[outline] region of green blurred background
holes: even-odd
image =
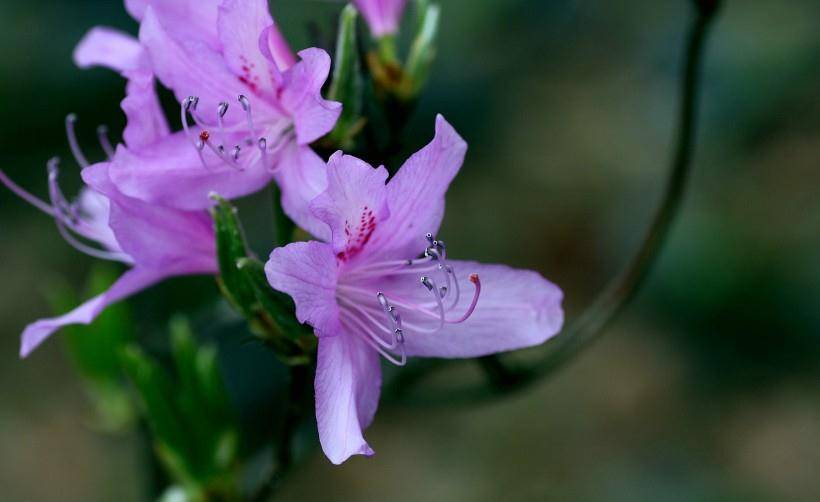
[[[510,398],[470,408],[418,409],[394,404],[383,406],[367,436],[378,455],[333,467],[316,448],[283,486],[280,500],[616,500],[819,500],[820,494],[820,2],[728,1],[717,22],[708,49],[695,173],[678,222],[645,288],[599,343],[554,377]],[[411,123],[406,147],[409,152],[430,140],[435,112],[445,114],[471,145],[466,163],[448,196],[448,213],[441,233],[452,255],[537,269],[564,288],[569,317],[577,313],[632,254],[657,204],[670,154],[680,53],[692,11],[687,0],[633,1],[442,0],[444,24],[432,80]],[[46,297],[56,288],[83,289],[92,262],[62,242],[49,219],[0,190],[0,499],[14,501],[79,501],[142,500],[145,450],[137,435],[109,436],[95,431],[88,402],[67,358],[59,334],[25,362],[17,359],[18,334],[27,322],[52,313]],[[71,62],[72,48],[88,28],[101,23],[136,32],[118,0],[4,0],[0,8],[0,166],[30,190],[45,194],[45,161],[55,153],[69,159],[62,126],[66,113],[79,113],[81,142],[92,146],[98,122],[120,131],[123,81],[106,70],[80,71]],[[219,344],[230,388],[242,411],[276,409],[278,368],[238,322],[230,329],[199,331]],[[174,280],[130,301],[136,334],[156,354],[165,351],[164,330],[169,314],[181,309],[201,325],[222,309],[212,278]],[[329,47],[339,1],[274,0],[272,11],[295,48],[315,43]],[[241,205],[256,248],[264,256],[270,235],[263,195]],[[66,161],[65,186],[70,194],[78,187],[77,171]]]

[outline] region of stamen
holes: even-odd
[[[115,261],[131,264],[132,260],[129,256],[123,253],[102,250],[86,245],[75,238],[69,231],[69,230],[79,233],[78,220],[66,218],[76,218],[76,214],[70,217],[61,212],[60,209],[63,206],[71,207],[66,201],[58,185],[59,165],[59,158],[52,158],[47,165],[49,188],[49,192],[52,203],[52,212],[58,231],[67,243],[79,251],[93,257],[106,260]]]
[[[473,273],[469,277],[470,282],[474,284],[475,290],[473,298],[470,305],[464,315],[460,318],[456,320],[447,322],[455,324],[461,323],[469,319],[474,312],[481,292],[481,285],[480,280],[478,274]]]
[[[100,125],[97,129],[97,133],[99,142],[109,161],[114,157],[115,151],[108,137],[108,127],[105,125]]]
[[[249,136],[246,141],[248,146],[252,146],[256,135],[255,128],[252,116],[250,102],[247,97],[243,95],[239,95],[238,100],[243,109],[246,113],[246,118],[248,126]]]
[[[404,366],[407,360],[406,351],[403,345],[404,338],[402,333],[396,334],[393,345],[388,345],[379,336],[372,332],[371,328],[366,323],[350,312],[342,310],[342,319],[357,324],[359,329],[352,328],[351,331],[391,363],[398,366]],[[391,351],[398,350],[399,354],[398,359]]]
[[[72,113],[67,116],[65,120],[66,133],[71,151],[76,161],[83,169],[90,165],[82,151],[77,140],[75,132],[75,124],[77,121],[77,116]]]
[[[224,149],[224,145],[228,144],[227,137],[225,130],[223,119],[228,110],[229,106],[228,102],[222,102],[218,105],[217,112],[217,120],[218,128],[220,135],[221,143],[220,147]]]
[[[272,170],[272,167],[268,167],[268,161],[267,142],[266,138],[262,137],[258,141],[258,146],[262,154],[262,165],[267,169]]]
[[[454,287],[455,285],[455,294],[448,308],[451,309],[455,307],[458,303],[460,299],[460,284],[457,276],[452,266],[448,265],[445,265],[445,270],[448,275],[452,276]]]
[[[442,329],[446,321],[445,316],[445,311],[441,296],[439,290],[436,285],[434,281],[428,277],[422,275],[421,282],[433,295],[436,301],[439,311],[439,315],[440,321],[438,329]]]
[[[51,216],[54,216],[54,210],[51,205],[50,205],[41,199],[27,191],[18,185],[6,175],[4,171],[0,170],[0,182],[16,195],[39,210]]]

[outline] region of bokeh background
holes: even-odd
[[[695,171],[681,213],[659,263],[634,303],[613,323],[603,339],[557,375],[515,396],[470,408],[421,409],[393,404],[383,406],[367,436],[378,455],[333,467],[316,448],[283,487],[279,500],[581,500],[696,500],[809,501],[820,497],[820,2],[728,1],[716,24],[708,51]],[[448,213],[441,233],[453,255],[537,269],[564,288],[569,318],[581,310],[634,251],[658,202],[669,161],[680,55],[692,9],[687,0],[635,1],[443,0],[443,27],[434,75],[408,130],[408,152],[430,140],[435,112],[443,113],[471,144],[467,162],[448,197]],[[51,220],[0,190],[0,498],[11,501],[142,501],[145,451],[139,435],[109,436],[93,427],[90,407],[58,335],[26,361],[17,360],[18,334],[27,322],[53,312],[46,298],[55,287],[82,290],[93,262],[62,243]],[[120,131],[123,81],[105,70],[82,71],[72,66],[71,50],[87,29],[101,23],[136,32],[119,2],[107,0],[3,0],[0,15],[0,167],[33,192],[45,194],[45,161],[55,153],[69,159],[62,122],[68,112],[80,114],[80,138],[94,157],[94,126],[103,122]],[[136,334],[152,351],[163,351],[163,327],[174,310],[202,320],[223,309],[211,278],[175,280],[129,301]],[[229,385],[240,407],[276,408],[277,397],[258,382],[281,375],[274,361],[237,324],[231,329],[201,331],[220,345]],[[275,0],[272,11],[295,47],[328,43],[339,1]],[[251,200],[242,204],[257,250],[265,254],[270,232],[264,204]],[[77,170],[66,161],[65,186],[70,194],[78,185]]]

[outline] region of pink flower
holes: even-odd
[[[406,4],[406,0],[354,0],[355,5],[365,18],[369,26],[374,37],[378,38],[387,35],[395,34],[398,30],[402,15]]]
[[[74,55],[81,67],[97,65],[113,68],[129,79],[129,87],[142,86],[145,93],[133,93],[143,99],[153,91],[152,75],[174,92],[181,105],[182,131],[169,135],[149,149],[132,147],[126,130],[127,148],[117,148],[110,170],[111,181],[123,194],[142,200],[188,210],[207,208],[212,202],[208,196],[213,190],[230,199],[257,191],[275,178],[282,188],[284,210],[298,223],[310,218],[306,203],[324,189],[324,162],[307,146],[333,128],[341,110],[341,104],[323,99],[320,92],[330,70],[330,57],[320,49],[307,49],[294,56],[271,17],[266,0],[127,0],[126,7],[140,23],[139,40],[111,29],[95,28],[81,41]]]
[[[459,358],[475,357],[539,344],[558,332],[563,322],[561,290],[535,272],[449,259],[444,243],[434,238],[444,214],[444,194],[462,164],[467,145],[441,116],[437,118],[435,139],[409,159],[389,182],[385,167],[375,169],[359,159],[338,153],[329,160],[327,189],[310,204],[315,217],[329,227],[330,242],[298,242],[273,251],[265,268],[271,286],[290,295],[295,302],[297,319],[312,326],[320,340],[315,385],[316,410],[320,439],[324,452],[333,463],[339,464],[354,454],[373,455],[361,431],[371,423],[378,404],[381,383],[380,356],[393,364],[404,365],[408,356]]]
[[[49,161],[49,202],[42,201],[18,186],[0,170],[0,181],[21,197],[54,218],[58,229],[68,243],[77,249],[96,258],[121,262],[131,267],[107,291],[59,317],[39,320],[27,326],[22,334],[20,356],[26,357],[49,336],[61,327],[71,324],[89,324],[109,305],[136,293],[166,278],[192,274],[212,274],[217,272],[212,224],[207,211],[187,211],[159,206],[126,196],[119,192],[109,178],[110,163],[101,163],[83,168],[82,175],[86,185],[75,202],[69,202],[62,193],[58,184],[58,160]],[[72,149],[81,164],[87,165],[85,158],[79,150],[73,132],[73,118],[69,117],[67,122]],[[105,149],[110,148],[104,139]]]

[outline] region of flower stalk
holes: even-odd
[[[700,77],[708,32],[718,12],[719,2],[697,0],[697,11],[688,34],[681,75],[679,112],[675,145],[670,171],[662,201],[638,250],[633,258],[582,314],[561,333],[543,347],[543,352],[536,361],[527,365],[510,365],[499,354],[482,357],[479,362],[487,377],[486,381],[465,388],[422,396],[411,396],[412,388],[451,361],[428,361],[413,368],[408,368],[398,376],[387,394],[401,401],[425,404],[451,404],[455,402],[471,403],[477,400],[501,396],[523,389],[529,385],[556,372],[601,336],[607,326],[631,301],[648,275],[661,252],[678,213],[691,170],[695,145]]]

